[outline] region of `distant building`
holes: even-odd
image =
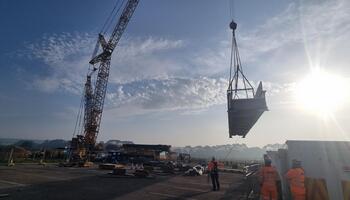
[[[189,163],[191,161],[191,157],[190,154],[186,153],[179,153],[177,160],[181,162],[185,162]]]
[[[141,157],[146,157],[154,160],[158,160],[161,158],[161,154],[164,155],[168,155],[170,151],[171,146],[169,145],[157,145],[137,144],[123,144],[122,148],[123,146],[124,153],[130,156]]]
[[[27,159],[31,154],[31,152],[22,147],[14,146],[6,146],[4,147],[0,147],[0,160],[5,161],[7,161],[10,157],[11,151],[13,151],[12,153],[12,157],[14,160],[19,159]]]

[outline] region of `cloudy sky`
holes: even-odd
[[[233,8],[228,0],[141,0],[137,9],[112,58],[111,71],[100,133],[98,140],[118,139],[144,143],[164,143],[176,146],[193,145],[209,145],[233,143],[245,143],[249,146],[261,146],[271,143],[283,143],[289,139],[348,140],[350,136],[349,112],[350,108],[348,98],[344,95],[342,104],[325,117],[302,108],[295,97],[297,85],[316,67],[344,79],[347,87],[350,75],[349,58],[350,40],[350,2],[346,0],[309,0],[305,1],[255,0],[235,0]],[[98,33],[115,3],[115,0],[53,1],[40,0],[36,1],[2,0],[0,4],[0,58],[1,62],[0,85],[0,137],[12,138],[41,139],[71,138],[73,133],[81,98],[84,81]],[[245,139],[228,138],[226,103],[226,93],[228,77],[231,33],[228,26],[232,16],[238,24],[237,38],[245,75],[254,83],[262,80],[267,93],[269,111],[264,114]],[[323,92],[332,98],[332,89],[326,88]]]

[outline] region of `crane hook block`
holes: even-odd
[[[233,31],[236,30],[237,26],[237,23],[236,23],[232,20],[229,26],[230,26],[230,27]]]

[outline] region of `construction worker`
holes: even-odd
[[[281,180],[280,179],[277,171],[276,168],[271,165],[271,159],[269,158],[265,155],[264,158],[264,166],[260,169],[259,174],[259,179],[261,187],[260,190],[261,199],[264,200],[278,200],[278,195],[277,182]]]
[[[218,171],[218,163],[215,159],[215,157],[213,157],[211,161],[211,162],[208,163],[208,171],[210,175],[210,177],[212,181],[212,189],[213,191],[220,190],[219,176]]]
[[[288,170],[288,171],[285,176],[290,186],[290,192],[291,190],[293,200],[305,200],[306,198],[306,194],[305,183],[304,185],[305,179],[304,170],[301,166],[301,161],[294,159],[292,162],[292,168]]]

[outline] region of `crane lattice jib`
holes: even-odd
[[[139,2],[139,0],[129,0],[126,5],[123,11],[117,24],[114,29],[108,42],[108,44],[105,40],[104,38],[100,33],[99,38],[99,42],[103,48],[103,52],[97,56],[92,59],[89,63],[91,64],[95,64],[109,58],[114,50],[127,26],[127,25],[131,18]]]
[[[89,123],[91,120],[92,113],[93,97],[93,91],[91,82],[91,78],[90,74],[87,78],[85,85],[84,98],[85,98],[84,105],[85,110],[84,111],[84,130],[87,130],[89,127]]]
[[[127,3],[126,7],[124,9],[116,27],[114,29],[108,43],[108,49],[109,47],[111,52],[112,52],[118,43],[122,35],[136,8],[139,2],[139,0],[129,0]]]
[[[89,63],[94,65],[100,63],[99,65],[97,77],[94,90],[93,102],[90,108],[91,110],[91,117],[88,117],[89,121],[87,123],[85,127],[84,133],[85,137],[85,144],[91,149],[95,145],[97,136],[99,132],[100,126],[104,103],[109,75],[111,57],[112,53],[117,45],[131,18],[140,0],[128,0],[128,1],[121,15],[117,24],[114,29],[108,42],[108,44],[102,34],[99,35],[99,44],[102,46],[103,52],[93,58]]]

